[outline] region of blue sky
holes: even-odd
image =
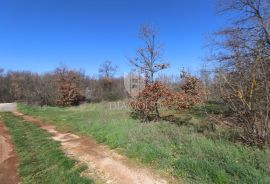
[[[193,72],[197,72],[202,65],[203,59],[207,54],[207,49],[204,48],[210,34],[224,25],[226,21],[224,17],[219,16],[215,13],[217,0],[0,0],[0,67],[9,70],[30,70],[36,72],[41,72],[51,71],[60,64],[64,64],[72,68],[81,69],[85,70],[86,74],[95,75],[98,73],[98,69],[101,63],[106,60],[110,60],[119,67],[118,75],[130,71],[130,66],[126,58],[135,55],[136,48],[141,46],[141,42],[138,38],[138,31],[141,24],[149,24],[155,27],[159,32],[159,39],[165,46],[164,58],[172,65],[166,72],[177,74],[180,67],[184,67]]]

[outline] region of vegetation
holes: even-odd
[[[195,77],[190,75],[183,71],[181,74],[182,82],[179,86],[180,86],[180,91],[176,92],[170,89],[159,81],[157,81],[151,84],[146,84],[145,88],[134,98],[130,100],[129,104],[133,110],[133,114],[140,118],[145,122],[147,122],[153,119],[158,120],[162,118],[159,111],[160,107],[178,111],[180,111],[188,109],[203,102],[205,93],[204,89],[203,89],[201,81]]]
[[[25,102],[32,105],[41,105],[64,106],[77,105],[86,101],[89,102],[99,102],[103,100],[107,100],[111,101],[125,98],[126,96],[123,83],[123,77],[116,78],[112,77],[105,79],[102,75],[100,78],[96,78],[85,75],[82,71],[68,68],[64,66],[55,69],[54,71],[43,74],[34,73],[25,71],[5,71],[0,69],[0,82],[1,86],[0,91],[0,103],[13,102]],[[112,68],[108,68],[106,69],[112,70]],[[108,71],[111,75],[111,71]]]
[[[145,84],[153,84],[155,79],[155,74],[169,67],[169,64],[165,62],[163,58],[162,57],[163,52],[163,48],[161,44],[157,42],[157,35],[158,37],[157,31],[153,28],[147,25],[145,25],[141,27],[140,31],[139,36],[144,45],[142,48],[138,48],[136,53],[136,57],[134,59],[130,59],[129,61],[132,65],[138,72],[143,74],[145,82]]]
[[[50,135],[34,125],[10,114],[6,113],[1,115],[1,117],[10,131],[12,138],[12,140],[15,146],[16,152],[19,158],[19,173],[24,183],[46,183],[63,184],[61,183],[72,184],[76,183],[85,184],[92,183],[92,181],[88,179],[84,178],[80,176],[81,172],[85,169],[85,166],[76,165],[76,162],[65,156],[65,154],[59,149],[60,145],[55,140],[49,139]]]
[[[214,49],[214,60],[218,62],[220,67],[217,68],[217,85],[219,90],[217,92],[222,98],[224,103],[230,105],[232,110],[231,121],[235,125],[234,128],[240,128],[244,131],[241,136],[243,141],[248,144],[262,147],[270,144],[270,81],[270,18],[270,1],[262,0],[235,0],[233,1],[224,1],[224,6],[221,6],[223,12],[237,15],[232,23],[216,34],[217,37]]]
[[[83,97],[82,94],[84,93],[80,90],[82,89],[80,86],[82,82],[79,82],[83,80],[83,75],[81,75],[75,71],[67,69],[68,68],[62,67],[64,68],[60,68],[56,69],[55,74],[55,79],[57,86],[58,95],[56,99],[56,104],[60,106],[64,106],[77,105],[82,101]]]
[[[143,90],[138,94],[138,96],[133,99],[131,99],[129,103],[133,110],[133,114],[137,116],[143,120],[145,122],[151,121],[152,119],[159,120],[160,118],[159,107],[165,99],[169,97],[170,95],[170,91],[166,86],[159,82],[156,82],[152,84],[147,84]]]
[[[47,120],[55,124],[58,128],[67,130],[93,137],[100,142],[108,145],[113,148],[117,148],[121,152],[130,157],[152,166],[179,179],[188,183],[270,183],[270,172],[269,168],[270,158],[270,149],[261,150],[254,147],[248,147],[232,141],[230,130],[222,126],[216,126],[214,130],[201,126],[201,121],[205,120],[207,113],[212,115],[222,113],[226,111],[223,107],[217,104],[209,104],[205,106],[197,106],[176,116],[186,119],[180,126],[163,121],[144,124],[130,118],[129,112],[125,106],[114,106],[109,103],[102,103],[98,104],[83,105],[78,107],[68,107],[64,108],[52,107],[32,107],[21,104],[19,108],[22,112]],[[121,109],[113,109],[113,107],[118,107]],[[208,131],[201,131],[202,128]],[[192,118],[183,118],[189,116]]]

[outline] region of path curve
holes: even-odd
[[[11,142],[11,138],[6,127],[3,122],[0,121],[0,183],[5,184],[15,184],[20,183],[20,179],[17,173],[18,169],[18,160],[16,156],[14,148]]]
[[[110,149],[106,146],[98,144],[93,140],[88,137],[84,137],[69,133],[63,133],[56,130],[55,126],[45,124],[38,119],[18,112],[13,112],[14,115],[23,117],[26,121],[31,122],[37,125],[44,130],[52,134],[53,139],[60,142],[63,150],[67,155],[72,157],[76,160],[88,166],[88,171],[87,169],[86,174],[91,175],[92,178],[103,182],[109,184],[167,184],[168,181],[155,174],[149,169],[142,167],[136,166],[130,162],[127,158]]]

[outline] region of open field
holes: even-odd
[[[81,177],[80,174],[85,168],[84,166],[80,166],[73,160],[69,158],[61,151],[59,147],[59,143],[51,139],[49,139],[50,135],[36,126],[20,118],[14,116],[9,113],[1,113],[1,118],[9,129],[15,148],[19,161],[19,174],[21,178],[23,183],[38,183],[71,184],[77,183],[86,184],[92,183],[92,181],[88,179]]]
[[[157,169],[165,175],[172,175],[182,182],[191,183],[270,183],[270,149],[261,150],[236,143],[231,142],[229,138],[222,135],[231,135],[219,126],[213,135],[209,133],[202,134],[198,125],[200,121],[204,119],[202,108],[197,108],[178,116],[192,116],[192,120],[179,126],[164,121],[160,122],[146,123],[141,123],[137,120],[132,119],[126,109],[110,109],[110,104],[106,103],[101,103],[74,107],[63,108],[53,107],[30,107],[23,104],[19,105],[19,111],[43,119],[52,123],[60,130],[71,131],[75,133],[89,136],[94,138],[99,142],[106,144],[133,159]],[[219,106],[213,107],[209,104],[205,110],[210,111],[217,110]],[[12,123],[9,123],[8,127],[12,127]],[[15,120],[7,115],[5,117]]]

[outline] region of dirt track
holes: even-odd
[[[24,115],[15,111],[14,115],[23,117],[26,120],[35,124],[39,126],[43,129],[52,134],[52,138],[60,142],[63,149],[68,156],[72,157],[79,162],[87,165],[89,169],[82,174],[89,176],[94,179],[103,183],[112,184],[167,184],[168,182],[156,175],[150,170],[146,168],[140,167],[133,164],[125,157],[120,155],[114,151],[105,146],[98,144],[93,140],[87,137],[78,136],[70,133],[62,133],[56,130],[55,126],[49,125],[44,125],[41,121],[30,116]]]
[[[10,136],[8,133],[8,131],[4,124],[1,121],[0,124],[0,183],[3,184],[16,184],[21,182],[17,173],[18,161],[16,157],[13,145],[12,145]]]

